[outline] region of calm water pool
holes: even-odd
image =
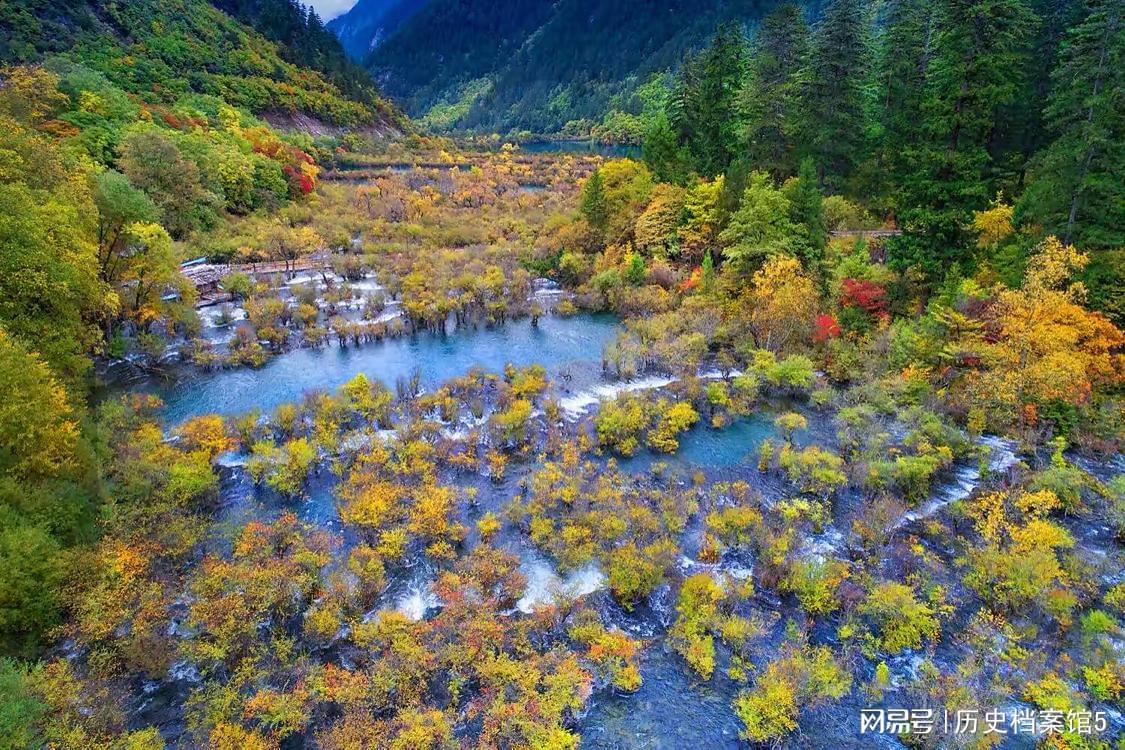
[[[355,347],[330,346],[320,349],[297,349],[275,357],[260,369],[243,368],[195,375],[176,380],[148,380],[129,389],[159,395],[165,402],[165,419],[172,425],[201,414],[214,413],[232,415],[258,409],[268,412],[283,403],[297,401],[307,392],[319,390],[332,391],[361,372],[393,388],[396,380],[418,371],[425,386],[467,373],[473,366],[499,373],[507,363],[523,366],[540,363],[552,374],[574,369],[587,372],[600,366],[602,348],[617,332],[615,317],[586,315],[567,318],[544,316],[536,327],[526,318],[499,327],[457,331],[446,336],[423,334]]]

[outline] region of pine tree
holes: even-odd
[[[1110,249],[1125,246],[1125,139],[1125,33],[1122,0],[1090,0],[1088,16],[1066,35],[1052,79],[1052,91],[1043,115],[1054,139],[1032,164],[1033,180],[1021,202],[1018,214],[1022,220],[1040,223],[1046,233],[1057,234],[1064,242],[1095,249]]]
[[[739,149],[740,120],[738,101],[745,71],[745,42],[741,31],[736,25],[724,24],[716,33],[709,47],[684,61],[677,84],[670,113],[673,126],[692,158],[696,169],[700,174],[710,177],[722,173]]]
[[[990,150],[998,190],[1002,190],[1008,195],[1017,195],[1026,188],[1027,169],[1033,156],[1051,142],[1051,136],[1044,119],[1044,105],[1051,91],[1051,76],[1058,60],[1060,45],[1068,29],[1082,20],[1082,0],[1027,0],[1028,6],[1038,20],[1037,29],[1029,46],[1034,52],[1027,60],[1020,92],[1015,96],[1013,102],[1000,108],[997,131],[990,140]]]
[[[707,250],[704,255],[701,266],[702,285],[705,290],[709,290],[713,288],[715,279],[714,261],[710,250]]]
[[[737,158],[729,165],[724,174],[723,184],[719,199],[719,225],[724,228],[729,221],[730,217],[738,210],[751,173],[755,168],[745,156]]]
[[[599,232],[603,232],[608,224],[608,213],[603,181],[600,170],[595,170],[587,180],[583,188],[580,206],[580,211],[590,226]]]
[[[907,161],[903,155],[917,136],[933,31],[933,4],[931,0],[892,0],[887,8],[884,33],[879,54],[878,84],[880,93],[879,118],[882,128],[880,148],[880,162],[887,175],[893,206],[893,196],[899,193],[893,188],[906,180]]]
[[[805,262],[805,267],[811,271],[815,270],[822,258],[826,240],[826,234],[822,211],[822,197],[817,181],[815,165],[811,158],[805,158],[800,164],[798,176],[790,179],[783,185],[783,191],[790,204],[789,216],[801,236],[799,244],[795,249]]]
[[[870,34],[863,0],[831,0],[813,33],[813,48],[805,96],[805,133],[810,152],[822,171],[824,184],[835,189],[840,187],[864,156],[867,127],[865,112],[865,93],[871,69],[870,52]]]
[[[743,94],[743,108],[746,114],[746,157],[756,168],[767,169],[780,178],[793,174],[796,168],[803,90],[811,46],[811,34],[801,9],[794,4],[788,3],[778,7],[764,18],[753,39],[748,67],[748,81]]]
[[[1023,0],[944,0],[937,9],[933,56],[926,70],[926,83],[917,143],[905,150],[910,176],[901,184],[902,206],[899,216],[905,235],[888,244],[889,258],[897,268],[917,267],[929,282],[937,282],[954,264],[972,261],[969,231],[973,211],[985,208],[993,195],[988,144],[996,129],[999,109],[1012,101],[1019,90],[1035,19]]]
[[[682,185],[686,184],[690,172],[689,157],[679,142],[679,137],[672,127],[666,114],[662,112],[655,116],[646,133],[643,145],[643,158],[658,181]]]
[[[638,286],[644,283],[645,277],[645,263],[643,257],[638,253],[631,253],[626,262],[626,266],[625,275],[626,281],[634,286]]]

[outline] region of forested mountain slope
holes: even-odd
[[[641,105],[630,97],[652,74],[675,68],[685,51],[704,45],[719,24],[732,19],[751,26],[776,4],[768,0],[699,0],[602,0],[598,2],[529,0],[488,0],[484,2],[434,0],[371,54],[368,64],[379,83],[415,117],[430,115],[435,125],[484,131],[518,129],[545,132],[590,128],[577,120],[600,120],[609,109],[638,111]]]
[[[25,0],[0,4],[0,63],[36,62],[53,55],[63,55],[106,75],[116,86],[154,102],[168,103],[187,93],[215,95],[232,104],[259,113],[306,114],[331,124],[353,126],[385,124],[401,120],[365,77],[347,62],[319,23],[285,0],[254,3],[232,1],[217,4],[253,22],[270,21],[265,36],[203,0],[138,0],[124,4],[96,0]]]
[[[376,94],[371,78],[361,66],[349,58],[340,42],[321,20],[315,10],[296,0],[211,0],[211,4],[247,25],[279,45],[279,54],[285,61],[321,72],[348,96],[363,101],[373,101]]]
[[[374,48],[385,41],[427,4],[428,0],[360,0],[351,9],[327,23],[326,27],[337,36],[347,54],[359,61],[364,60]]]
[[[316,188],[320,167],[335,157],[345,129],[354,143],[405,128],[405,118],[381,98],[364,72],[347,61],[315,17],[285,1],[226,5],[246,19],[270,16],[263,28],[279,44],[203,0],[23,0],[0,3],[0,391],[4,396],[0,419],[0,652],[33,655],[65,613],[71,570],[88,579],[98,565],[85,557],[111,511],[89,402],[93,356],[128,362],[131,357],[163,358],[171,338],[199,333],[195,286],[181,274],[180,264],[191,252],[182,244],[241,217],[274,215],[289,206],[303,208]],[[22,747],[43,742],[10,743],[4,689],[0,686],[0,747]],[[328,136],[272,128],[266,121],[301,122]],[[84,737],[52,746],[108,746]],[[291,61],[307,57],[320,71]]]

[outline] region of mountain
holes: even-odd
[[[215,95],[236,106],[282,122],[299,120],[313,127],[330,126],[401,128],[405,119],[378,92],[369,76],[345,58],[342,50],[313,15],[289,0],[220,0],[213,4],[200,0],[131,0],[127,4],[105,0],[23,0],[0,3],[0,63],[38,62],[50,57],[65,57],[101,73],[120,88],[152,103],[170,103],[188,93]],[[264,35],[224,10],[254,23],[261,22],[268,33]]]
[[[358,61],[364,61],[373,49],[391,36],[404,24],[426,5],[428,0],[359,0],[353,8],[327,23],[327,28],[337,36],[349,56]]]
[[[571,122],[599,120],[611,109],[635,112],[642,106],[633,93],[654,74],[676,68],[686,51],[703,46],[720,24],[729,20],[751,26],[776,5],[778,0],[432,0],[384,42],[375,47],[367,61],[377,83],[412,115],[440,128],[488,131],[529,130],[535,132],[559,132]]]

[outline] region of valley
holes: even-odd
[[[1125,741],[1125,416],[1121,281],[1121,0],[1072,3],[835,0],[822,6],[692,3],[362,2],[332,23],[289,0],[144,0],[135,3],[19,1],[0,12],[0,750],[295,750],[628,750],[715,747],[1118,750]]]

